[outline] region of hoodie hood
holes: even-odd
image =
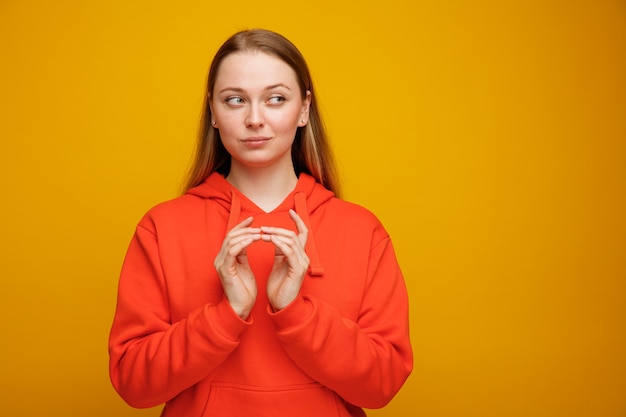
[[[326,189],[311,176],[304,173],[300,173],[296,186],[280,205],[271,212],[275,213],[294,209],[301,218],[309,231],[305,249],[310,261],[309,268],[309,274],[313,276],[323,276],[323,268],[320,262],[310,221],[310,215],[326,202],[334,198],[334,193]],[[254,216],[266,213],[227,181],[221,174],[214,172],[201,184],[188,190],[186,194],[205,199],[211,199],[229,211],[227,228],[227,232],[239,223],[242,212]]]

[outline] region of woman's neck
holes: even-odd
[[[242,166],[233,161],[230,171],[226,179],[232,185],[264,211],[269,212],[278,207],[295,187],[298,180],[292,165],[282,167],[248,167]]]

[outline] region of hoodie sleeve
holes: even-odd
[[[409,338],[408,315],[408,302],[405,284],[388,236],[372,247],[370,253],[370,263],[359,316],[356,321],[342,317],[334,306],[306,294],[295,300],[288,307],[273,315],[278,335],[285,349],[298,366],[317,381],[338,393],[346,401],[356,406],[368,408],[380,408],[387,404],[398,391],[412,370],[413,361]]]
[[[226,299],[214,305],[205,305],[189,314],[185,319],[172,323],[170,318],[166,280],[161,267],[157,237],[151,224],[140,224],[130,244],[123,266],[119,283],[117,307],[109,338],[110,374],[113,386],[123,399],[132,406],[140,408],[156,406],[167,401],[205,377],[239,345],[239,335],[250,325],[235,315]]]

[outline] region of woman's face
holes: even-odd
[[[291,148],[298,127],[306,125],[311,94],[307,91],[304,101],[293,69],[277,57],[262,52],[248,51],[231,54],[223,59],[218,70],[210,103],[214,122],[213,126],[219,130],[222,143],[232,157],[231,169],[236,168],[238,164],[248,167],[265,167],[277,164],[288,164],[292,167]]]

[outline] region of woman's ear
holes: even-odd
[[[303,101],[302,110],[300,115],[300,119],[297,126],[301,127],[305,126],[308,122],[309,118],[309,110],[312,98],[311,97],[311,93],[308,89],[306,92],[305,98]]]
[[[209,92],[207,95],[207,102],[209,109],[211,117],[211,121],[210,122],[212,127],[217,128],[217,122],[215,118],[214,113],[212,106],[211,96]]]

